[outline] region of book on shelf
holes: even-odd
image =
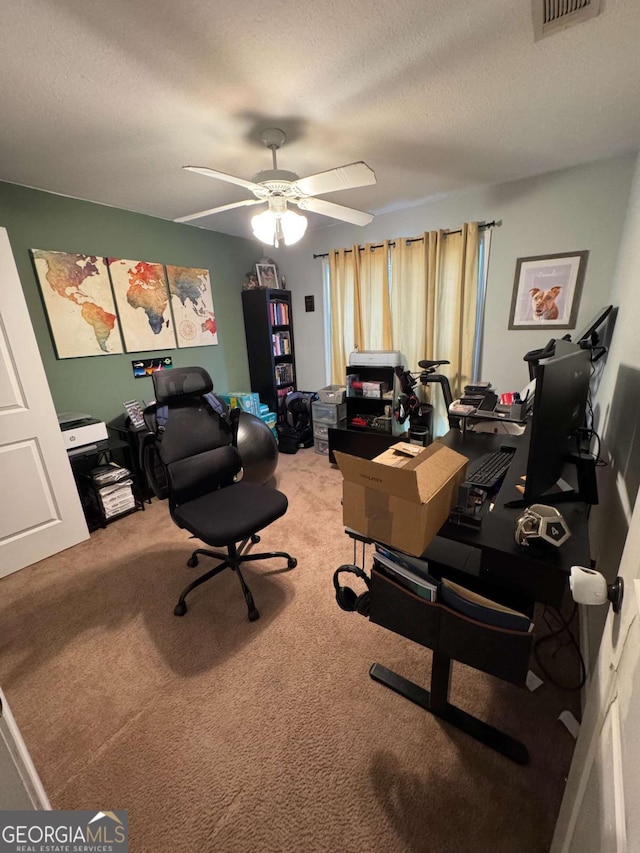
[[[497,627],[510,630],[528,632],[533,631],[533,622],[526,614],[503,605],[485,597],[447,579],[443,578],[441,582],[440,591],[441,603],[453,610],[467,616],[473,620]]]
[[[385,574],[427,601],[434,602],[438,600],[438,588],[439,582],[434,578],[427,578],[407,568],[376,549],[373,555],[374,565]]]
[[[272,301],[270,304],[270,316],[272,325],[289,325],[289,308],[288,304],[280,301]]]

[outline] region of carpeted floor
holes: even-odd
[[[557,716],[565,708],[577,713],[577,695],[557,690],[548,682],[532,693],[455,663],[450,701],[526,742],[532,757],[530,766],[517,766],[371,680],[367,670],[375,660],[428,687],[431,652],[336,606],[331,579],[337,565],[352,561],[353,548],[341,525],[341,474],[324,458],[308,450],[280,458],[276,484],[289,496],[289,513],[264,532],[258,550],[285,549],[299,560],[295,571],[278,571],[278,562],[249,564],[245,573],[262,617],[249,624],[238,579],[227,571],[192,593],[185,618],[172,616],[179,591],[198,572],[184,565],[194,543],[170,521],[166,504],[158,502],[93,534],[87,542],[0,581],[0,681],[54,808],[128,809],[132,852],[215,851],[219,853],[395,853],[416,852],[531,853],[548,850],[574,743]]]

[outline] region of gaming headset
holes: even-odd
[[[335,572],[333,578],[333,582],[336,594],[336,600],[341,609],[348,612],[357,612],[365,617],[369,617],[370,605],[369,579],[364,571],[355,565],[346,564],[340,566]],[[368,589],[360,595],[350,588],[339,585],[339,577],[342,572],[354,574],[364,580]]]

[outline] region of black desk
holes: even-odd
[[[467,568],[489,586],[512,593],[526,600],[559,606],[567,589],[569,572],[572,565],[590,566],[587,505],[580,502],[562,504],[559,508],[572,534],[569,540],[558,549],[544,542],[527,547],[519,546],[514,539],[516,524],[523,510],[505,507],[505,503],[521,496],[516,488],[526,470],[529,438],[527,433],[520,437],[489,434],[462,433],[452,430],[440,440],[448,446],[473,460],[486,453],[508,446],[517,448],[513,460],[490,510],[490,500],[485,501],[480,530],[475,530],[447,522],[423,556],[439,564],[445,562],[446,540],[460,544],[458,562],[466,552],[468,559]],[[566,472],[567,480],[575,474],[570,465]]]
[[[528,437],[462,433],[452,430],[441,441],[472,459],[506,445],[517,447],[513,460],[494,502],[485,501],[481,528],[476,530],[446,522],[424,554],[435,574],[453,579],[493,599],[533,614],[533,604],[538,601],[559,606],[567,589],[570,566],[576,564],[589,566],[588,524],[587,507],[582,503],[564,503],[561,510],[570,527],[572,537],[559,549],[547,544],[525,547],[517,545],[514,538],[515,527],[522,510],[503,506],[506,502],[518,497],[516,488],[526,468]],[[451,704],[448,700],[453,661],[459,661],[521,686],[525,683],[534,638],[532,633],[507,630],[473,620],[438,603],[427,602],[373,568],[371,573],[370,596],[370,620],[433,650],[430,691],[375,663],[369,670],[372,678],[519,764],[526,764],[530,758],[522,743]],[[355,539],[372,541],[353,533]]]

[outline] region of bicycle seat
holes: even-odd
[[[449,360],[423,360],[418,362],[419,367],[424,370],[431,370],[441,365],[450,364]]]

